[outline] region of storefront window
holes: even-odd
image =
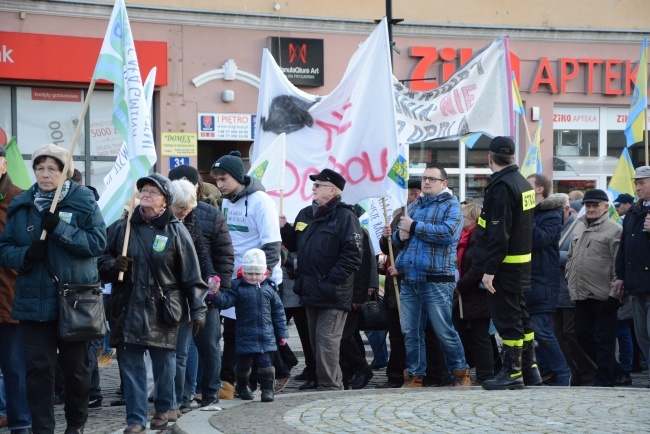
[[[0,86],[0,144],[4,144],[12,137],[11,96],[11,91],[10,87],[4,86]]]
[[[112,124],[113,91],[95,91],[92,95],[89,109],[90,121],[90,154],[93,156],[100,156],[104,157],[117,155],[124,141]]]
[[[617,158],[621,156],[622,151],[626,147],[627,141],[624,131],[629,111],[629,107],[607,107],[607,155]],[[645,147],[643,142],[638,142],[627,149],[629,153],[634,167],[645,165]]]
[[[446,168],[451,167],[459,167],[459,141],[455,140],[453,141],[439,141],[423,142],[409,145],[409,150],[410,168],[424,170],[429,163],[436,163]]]
[[[492,139],[489,136],[482,135],[472,148],[466,148],[466,168],[488,168],[488,150]]]
[[[579,190],[585,192],[591,189],[596,188],[596,180],[591,179],[587,180],[576,180],[553,180],[553,193],[568,193],[574,190]]]
[[[554,108],[554,120],[553,124],[554,134],[554,156],[561,157],[595,157],[599,156],[599,143],[600,111],[600,107],[560,107]]]
[[[48,143],[53,143],[70,150],[83,105],[83,91],[79,89],[46,88],[30,87],[18,87],[17,92],[17,138],[21,153],[30,154],[41,145]],[[83,127],[74,153],[75,157],[85,155],[85,136]]]
[[[466,185],[465,200],[471,200],[482,205],[485,194],[485,189],[489,182],[489,175],[485,174],[467,174],[466,177]]]

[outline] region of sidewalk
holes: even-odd
[[[375,390],[376,386],[386,381],[385,370],[379,370],[364,391],[327,392],[299,391],[300,381],[291,380],[272,404],[262,403],[258,399],[246,402],[237,399],[221,402],[222,412],[208,412],[196,410],[186,414],[166,432],[184,434],[262,432],[266,433],[305,432],[367,432],[380,431],[401,432],[525,430],[508,422],[526,420],[526,431],[546,432],[574,430],[580,432],[590,430],[599,432],[610,431],[649,432],[648,423],[650,419],[650,389],[646,388],[648,384],[648,372],[633,375],[633,386],[625,388],[563,388],[543,387],[513,392],[487,392],[478,387],[461,390],[450,388],[425,388],[417,391],[396,389]],[[117,360],[109,366],[100,368],[101,383],[104,399],[102,408],[89,410],[89,418],[85,430],[86,434],[121,433],[126,426],[125,407],[110,407],[109,403],[119,398],[116,394],[119,384]],[[296,376],[304,367],[304,359],[296,330],[291,326],[289,344],[301,361],[292,372]],[[66,425],[62,406],[55,406],[57,433],[63,433]],[[365,345],[370,362],[372,358],[370,347]],[[149,405],[149,416],[153,415],[153,404]],[[0,434],[8,433],[7,429],[0,429]]]

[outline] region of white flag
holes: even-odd
[[[252,164],[250,169],[248,175],[259,180],[265,188],[267,192],[272,191],[279,191],[284,189],[285,162],[286,160],[286,134],[282,132],[271,144]]]
[[[284,213],[290,220],[312,200],[310,175],[318,173],[327,167],[341,174],[347,180],[342,197],[345,202],[354,204],[366,198],[391,196],[398,202],[405,203],[407,195],[408,162],[405,152],[398,147],[387,25],[384,19],[351,58],[341,82],[328,96],[310,95],[296,88],[290,83],[268,51],[264,50],[253,156],[255,162],[281,133],[286,133],[287,158],[284,197]],[[271,192],[271,196],[278,197],[277,193]]]
[[[426,92],[412,91],[394,78],[396,118],[400,143],[408,144],[445,138],[459,138],[474,133],[481,133],[491,136],[514,136],[514,117],[512,109],[512,86],[510,76],[508,37],[500,37],[477,53],[461,68],[456,71],[442,86]]]

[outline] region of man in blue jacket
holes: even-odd
[[[553,384],[559,386],[570,386],[571,371],[554,333],[550,321],[551,314],[556,312],[560,286],[559,245],[560,237],[563,221],[563,202],[561,198],[549,197],[552,187],[551,179],[542,174],[532,174],[527,179],[534,189],[536,203],[533,224],[533,235],[531,273],[531,290],[525,293],[526,306],[530,315],[536,339],[539,345],[538,352],[540,365],[550,371],[555,377]]]
[[[643,166],[636,169],[634,180],[636,191],[639,201],[630,208],[623,223],[623,231],[616,260],[616,275],[615,290],[620,295],[624,290],[633,297],[633,319],[636,336],[639,345],[647,360],[650,360],[650,166]]]
[[[429,163],[422,176],[422,196],[408,206],[408,215],[401,217],[397,232],[392,233],[392,243],[402,250],[396,259],[395,266],[402,278],[402,286],[400,295],[403,333],[405,337],[406,355],[405,388],[421,387],[426,365],[424,330],[427,319],[431,322],[440,343],[448,370],[452,370],[456,386],[472,386],[462,344],[452,322],[452,305],[455,282],[455,265],[456,251],[463,225],[463,219],[460,205],[457,199],[447,191],[447,174],[443,167]],[[383,228],[385,234],[391,234],[390,225]]]

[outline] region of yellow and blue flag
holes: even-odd
[[[514,72],[511,72],[512,97],[513,111],[521,115],[525,115],[525,110],[516,80]]]
[[[647,95],[648,91],[647,82],[648,73],[647,66],[647,38],[644,38],[636,77],[636,81],[629,113],[624,133],[627,141],[627,148],[636,143],[644,140],[645,120],[648,101]]]
[[[608,191],[612,192],[613,197],[616,197],[621,194],[626,193],[634,197],[636,195],[634,183],[632,179],[635,174],[634,168],[627,148],[624,148],[611,179],[607,188]]]
[[[542,121],[540,120],[532,142],[525,157],[520,171],[523,176],[527,178],[529,176],[536,173],[542,173],[542,165],[540,141]]]

